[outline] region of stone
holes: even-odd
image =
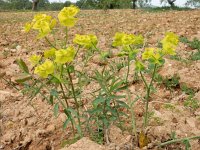
[[[36,124],[37,122],[37,118],[33,117],[29,118],[27,120],[27,125],[32,126]]]
[[[187,118],[186,121],[189,125],[191,128],[195,128],[196,127],[195,123],[196,119],[191,117],[189,118]]]
[[[75,143],[71,145],[68,147],[60,149],[61,150],[105,150],[104,147],[92,141],[88,138],[87,137],[83,137],[83,138],[79,140]]]
[[[49,134],[48,133],[46,130],[42,129],[38,129],[35,134],[36,134],[36,137],[45,137]]]
[[[165,59],[165,63],[164,65],[159,72],[160,75],[165,78],[170,78],[176,75],[177,75],[178,70],[182,68],[181,67],[180,62],[173,60]]]
[[[51,124],[52,125],[48,125],[46,129],[47,132],[49,133],[53,133],[54,132],[56,128],[55,125]]]
[[[8,133],[4,134],[1,141],[2,141],[2,143],[6,144],[10,144],[16,137],[16,135],[12,132],[6,132]]]
[[[124,139],[125,139],[124,135],[122,133],[121,129],[113,125],[111,127],[110,125],[109,134],[109,138],[111,142],[116,144],[119,145],[122,143],[124,143]]]

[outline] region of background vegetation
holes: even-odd
[[[155,8],[151,3],[152,0],[79,0],[75,3],[73,3],[68,0],[64,2],[51,2],[50,4],[49,0],[0,0],[0,11],[17,10],[59,10],[72,4],[76,5],[81,8],[84,9],[127,9],[134,8],[132,9],[139,8]],[[199,7],[200,5],[200,0],[188,0],[185,5],[186,6]],[[168,3],[170,7],[167,8],[169,8],[178,9],[175,5],[176,0],[160,0],[161,3]]]

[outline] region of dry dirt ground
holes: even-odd
[[[8,150],[15,149],[22,150],[26,149],[35,150],[41,150],[60,149],[65,144],[67,139],[70,138],[71,132],[69,129],[63,130],[62,125],[65,120],[65,115],[61,113],[57,119],[53,115],[52,106],[48,105],[40,96],[36,97],[30,105],[28,98],[24,96],[7,84],[4,80],[0,80],[0,140],[0,149]],[[157,85],[157,90],[152,96],[150,104],[150,110],[153,114],[150,121],[149,134],[151,142],[169,140],[172,132],[176,132],[177,137],[195,136],[200,135],[200,109],[197,104],[200,103],[200,61],[192,61],[186,62],[175,60],[167,59],[164,67],[160,71],[161,76],[169,78],[176,74],[180,77],[178,86],[170,90],[163,85]],[[110,45],[115,32],[122,32],[141,34],[148,36],[148,43],[153,46],[161,39],[166,31],[172,31],[179,35],[192,39],[196,37],[200,39],[200,10],[182,11],[172,11],[156,13],[151,13],[138,10],[137,11],[129,10],[114,10],[110,11],[81,11],[79,18],[78,24],[70,30],[69,35],[70,39],[73,39],[75,33],[84,34],[92,33],[96,34],[99,40],[99,47],[104,50],[112,49]],[[37,41],[34,34],[25,34],[21,31],[25,22],[31,20],[34,14],[30,12],[0,12],[0,72],[6,72],[6,78],[11,80],[20,72],[15,60],[20,57],[27,59],[29,55],[45,49],[49,45],[43,41]],[[129,133],[122,135],[119,128],[113,126],[110,137],[112,144],[105,147],[101,147],[98,149],[130,149],[126,145],[131,143],[131,138]],[[183,103],[188,100],[189,94],[180,88],[185,85],[194,91],[193,99],[197,101],[195,109],[186,107]],[[187,45],[180,43],[177,52],[184,60],[191,54],[197,50],[191,48]],[[141,126],[142,115],[144,112],[142,101],[138,101],[133,108],[138,122],[138,127]],[[141,82],[130,85],[130,89],[133,98],[135,92],[140,93],[144,95],[143,84]],[[198,140],[191,141],[192,150],[200,150],[200,145]],[[98,59],[90,63],[90,68],[94,70],[99,67]],[[184,145],[176,144],[162,149],[181,149]],[[58,32],[55,36],[58,40],[64,36],[64,32]],[[56,16],[58,12],[44,12]],[[85,149],[74,146],[70,149]],[[49,38],[53,41],[53,36]],[[88,103],[92,100],[87,99]],[[152,149],[158,149],[152,146]],[[93,144],[90,141],[88,143]]]

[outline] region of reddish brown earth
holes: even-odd
[[[62,125],[65,120],[65,115],[61,113],[57,119],[53,115],[52,107],[38,95],[30,104],[28,97],[21,94],[1,79],[0,82],[0,138],[0,149],[8,150],[13,149],[47,150],[52,149],[56,150],[62,148],[66,140],[72,136],[70,129],[63,130]],[[163,36],[166,31],[170,31],[174,32],[180,36],[184,36],[191,40],[195,37],[200,38],[200,10],[182,11],[174,11],[155,13],[150,13],[142,11],[124,10],[114,10],[110,11],[82,11],[79,16],[79,21],[75,28],[70,29],[69,36],[72,40],[75,33],[84,34],[92,33],[96,34],[99,40],[99,47],[103,50],[112,50],[114,54],[117,51],[110,47],[114,33],[123,31],[129,33],[142,34],[147,37],[149,45],[155,45]],[[189,95],[184,92],[179,87],[171,91],[162,85],[157,85],[157,92],[152,95],[150,105],[150,112],[153,112],[150,122],[149,129],[149,135],[151,142],[150,146],[152,150],[158,148],[152,145],[157,142],[163,142],[169,139],[173,130],[179,138],[200,135],[200,108],[194,109],[189,109],[184,106],[184,101],[186,101]],[[31,20],[34,14],[30,12],[23,13],[1,12],[0,17],[0,73],[6,72],[5,78],[13,80],[20,71],[15,61],[19,57],[27,59],[29,55],[44,50],[49,45],[43,41],[37,41],[34,34],[25,34],[21,31],[25,22]],[[175,60],[166,59],[166,64],[160,71],[161,76],[169,78],[176,74],[180,77],[180,86],[185,85],[195,91],[195,98],[200,105],[200,61],[191,61],[187,63]],[[111,144],[105,147],[102,146],[98,149],[130,149],[131,137],[127,130],[123,136],[119,128],[112,126],[110,136]],[[140,129],[142,121],[142,115],[144,112],[142,101],[138,101],[133,108],[136,115],[138,130]],[[197,51],[180,42],[177,52],[182,58],[187,59],[190,53]],[[129,87],[131,92],[131,98],[135,98],[134,93],[145,95],[142,82],[133,84]],[[90,64],[89,69],[94,70],[100,68],[98,56]],[[200,145],[198,140],[191,141],[192,150],[200,150]],[[183,145],[177,144],[162,149],[174,149],[183,148]],[[59,40],[65,34],[61,31],[54,36]],[[84,92],[86,93],[92,89],[96,88],[90,84]],[[45,12],[47,13],[56,16],[58,12]],[[88,96],[86,98],[89,104],[92,100]],[[71,149],[78,149],[73,144]],[[81,140],[77,145],[84,144]],[[133,75],[134,68],[130,71]],[[93,143],[86,140],[90,145]],[[53,40],[52,35],[49,39]],[[122,68],[125,70],[128,68]]]

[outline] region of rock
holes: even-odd
[[[14,76],[19,72],[19,68],[17,64],[12,64],[9,66],[8,67],[6,70],[6,75],[10,76]]]
[[[198,71],[199,70],[194,70],[191,68],[186,68],[184,69],[183,69],[179,71],[178,70],[179,77],[180,75],[180,79],[179,81],[181,86],[185,85],[189,88],[196,89],[196,90],[200,89],[200,70]]]
[[[6,132],[8,133],[4,134],[1,141],[3,142],[1,143],[7,144],[11,144],[9,143],[13,142],[16,137],[16,135],[12,132]]]
[[[192,117],[188,118],[187,117],[186,121],[189,125],[191,128],[195,128],[196,127],[195,123],[196,119],[194,118],[190,118]]]
[[[13,53],[14,53],[18,50],[16,49],[11,49],[10,51]]]
[[[49,134],[48,133],[46,130],[42,129],[38,129],[36,132],[36,137],[45,137]]]
[[[66,115],[63,113],[61,113],[58,117],[58,119],[62,121],[63,122],[67,121],[66,120]]]
[[[92,58],[92,62],[99,65],[106,65],[108,62],[107,61],[102,59],[100,55],[96,55]]]
[[[56,128],[54,124],[50,124],[52,125],[48,125],[46,129],[47,132],[49,133],[53,133],[54,132]]]
[[[29,136],[26,136],[23,141],[20,141],[20,144],[24,146],[22,147],[26,147],[26,145],[30,143],[32,140],[33,139]]]
[[[37,122],[37,118],[33,117],[32,118],[28,118],[27,121],[27,125],[32,126],[36,124]]]
[[[17,51],[21,50],[22,47],[19,45],[17,45],[16,48]]]
[[[194,97],[194,99],[198,100],[200,103],[200,91],[196,93]]]
[[[123,143],[124,143],[124,139],[125,139],[124,135],[122,133],[121,129],[113,125],[111,126],[110,127],[109,134],[109,138],[111,142],[116,144],[119,145]]]
[[[89,138],[84,137],[78,141],[77,142],[73,144],[68,147],[60,149],[61,150],[105,150],[104,147],[90,140]]]
[[[165,78],[171,78],[176,75],[177,75],[178,70],[182,68],[181,67],[180,62],[173,60],[165,59],[165,63],[164,65],[159,72],[160,75]]]

